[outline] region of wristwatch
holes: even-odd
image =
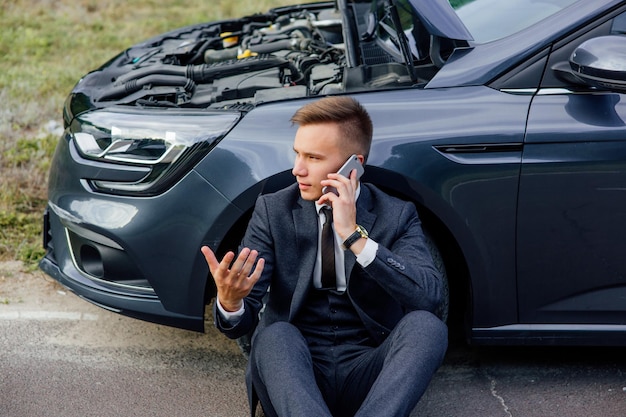
[[[357,224],[355,232],[354,232],[346,239],[344,241],[342,245],[346,250],[350,248],[353,244],[361,238],[368,238],[368,234],[367,230],[363,227]]]

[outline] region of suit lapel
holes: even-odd
[[[291,302],[290,309],[290,319],[292,319],[298,310],[306,296],[308,290],[312,285],[312,279],[317,253],[318,227],[318,219],[313,202],[298,199],[298,202],[292,211],[292,217],[296,236],[295,237],[296,246],[294,250],[295,257],[290,260],[299,264],[299,273],[298,278]]]
[[[294,226],[296,246],[293,251],[294,257],[286,261],[297,262],[299,266],[299,273],[295,289],[291,301],[289,319],[293,319],[303,302],[308,291],[312,286],[312,278],[317,254],[318,234],[318,219],[313,202],[298,199],[291,213]],[[377,218],[373,212],[373,202],[371,193],[365,184],[361,184],[361,190],[357,205],[357,223],[363,226],[366,230],[371,231]],[[346,278],[349,284],[350,275],[356,262],[355,256],[351,254],[346,254],[345,263]]]

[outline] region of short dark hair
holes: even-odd
[[[302,107],[292,116],[291,121],[300,126],[323,123],[337,123],[345,139],[349,141],[350,145],[355,145],[355,149],[364,156],[367,161],[371,145],[373,133],[373,125],[370,116],[363,106],[356,99],[346,96],[330,96],[310,103]]]

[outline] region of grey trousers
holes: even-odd
[[[428,386],[431,379],[443,360],[447,347],[447,327],[436,316],[424,311],[415,311],[406,315],[393,330],[388,338],[378,347],[355,345],[323,346],[319,345],[309,345],[298,329],[287,322],[275,323],[265,328],[257,334],[251,352],[248,375],[267,417],[316,417],[331,416],[338,417],[409,416]]]

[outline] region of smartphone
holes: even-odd
[[[339,174],[344,176],[348,178],[352,170],[356,169],[356,176],[357,180],[361,177],[364,172],[364,168],[355,154],[352,154],[343,165],[337,172]],[[325,194],[329,192],[332,192],[338,195],[338,192],[335,187],[326,186],[321,190]]]

